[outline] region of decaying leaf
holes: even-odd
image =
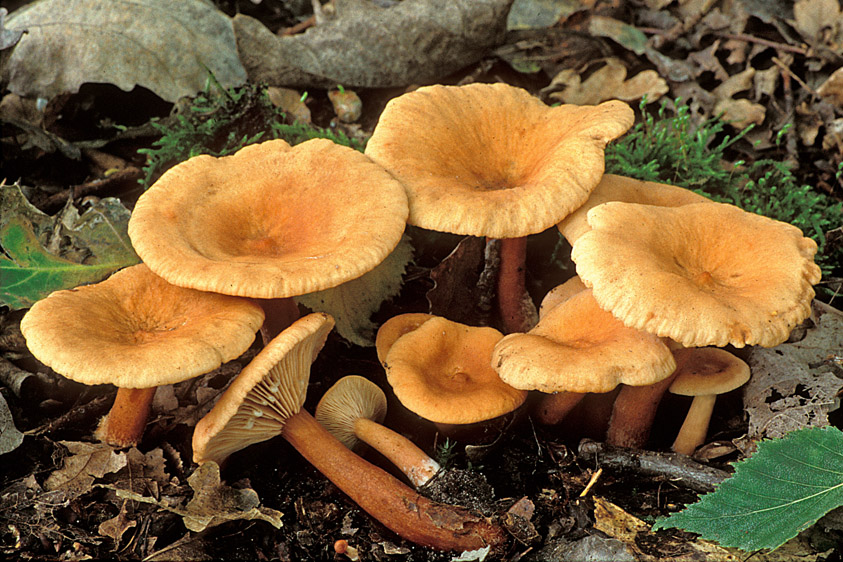
[[[249,488],[237,489],[221,484],[219,466],[213,462],[205,462],[188,479],[188,483],[194,491],[194,496],[185,507],[174,506],[167,498],[158,499],[142,494],[108,485],[103,487],[115,490],[118,497],[155,505],[182,517],[185,525],[189,530],[198,532],[231,520],[263,520],[278,528],[282,527],[281,512],[260,506],[260,501],[255,491]]]
[[[336,12],[334,17],[300,35],[277,36],[256,19],[240,14],[233,19],[238,48],[250,80],[278,86],[329,87],[341,84],[347,87],[393,87],[416,83],[428,83],[479,60],[489,49],[504,39],[507,13],[512,0],[405,0],[388,7],[379,7],[376,3],[360,0],[335,0]]]
[[[360,277],[333,288],[297,297],[294,299],[314,311],[325,312],[335,317],[337,331],[342,337],[357,345],[364,346],[374,346],[373,334],[374,326],[370,319],[371,315],[379,309],[383,302],[397,295],[401,289],[402,277],[412,258],[413,250],[408,238],[404,236],[397,246],[377,267]]]
[[[124,501],[117,516],[102,522],[99,526],[98,531],[100,535],[112,538],[119,544],[123,535],[127,530],[136,526],[137,522],[131,519],[127,516],[126,501]]]
[[[136,0],[132,2],[114,2],[110,0],[40,0],[13,12],[6,22],[9,30],[26,31],[0,74],[10,91],[23,96],[51,98],[59,94],[76,92],[83,83],[110,83],[128,92],[137,85],[144,86],[169,102],[202,91],[210,71],[223,87],[237,86],[246,80],[246,73],[238,58],[231,20],[210,3],[199,0],[181,0],[176,10],[169,0]]]
[[[139,261],[132,248],[126,232],[130,213],[116,198],[103,198],[81,214],[70,204],[52,218],[30,205],[17,186],[0,186],[0,304],[5,304],[14,310],[27,307],[55,290],[70,288],[83,284],[100,281],[115,271]]]
[[[485,296],[491,301],[491,295],[485,295],[480,281],[484,268],[485,260],[484,255],[486,244],[482,237],[465,237],[440,264],[431,270],[430,276],[435,285],[427,293],[430,313],[439,316],[446,316],[453,321],[471,325],[478,325],[480,320],[487,316],[489,311],[480,310],[478,305]]]
[[[95,480],[101,478],[107,474],[116,472],[127,465],[126,453],[117,451],[108,445],[101,443],[91,443],[62,441],[59,443],[68,449],[69,456],[64,459],[63,467],[50,474],[45,483],[45,488],[49,491],[63,491],[68,498],[72,499],[90,491]]]
[[[773,348],[753,348],[747,360],[752,372],[752,377],[744,390],[744,403],[749,419],[748,438],[755,441],[765,438],[778,438],[796,429],[828,425],[828,413],[836,407],[836,395],[843,385],[843,381],[834,374],[834,357],[840,355],[843,338],[843,313],[815,300],[811,320],[813,326],[807,329],[803,340],[792,343],[784,343]]]
[[[646,96],[647,102],[654,102],[668,92],[668,84],[653,70],[645,70],[628,79],[626,66],[618,59],[613,57],[606,60],[606,64],[582,81],[580,75],[572,69],[566,69],[559,73],[543,91],[564,88],[561,92],[549,93],[549,98],[566,103],[584,105],[595,105],[610,99],[619,99],[625,101],[634,101]]]
[[[7,403],[4,397],[0,394],[0,455],[10,452],[17,448],[22,442],[24,436],[16,427]]]
[[[824,97],[828,98],[830,102],[834,104],[839,108],[843,109],[843,66],[831,74],[828,79],[817,88],[817,93]]]

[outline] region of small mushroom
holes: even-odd
[[[694,396],[691,405],[672,447],[675,452],[691,455],[705,440],[717,395],[724,394],[738,388],[750,379],[750,368],[744,361],[727,351],[716,348],[688,348],[674,351],[677,363],[677,374],[669,389],[671,393],[684,396]]]
[[[34,304],[21,321],[21,330],[33,355],[56,372],[83,384],[113,384],[119,388],[111,411],[103,420],[96,434],[101,441],[120,447],[134,445],[140,440],[157,386],[176,383],[206,373],[239,356],[249,348],[264,318],[261,308],[250,300],[177,287],[156,276],[143,263],[119,271],[100,283],[55,292]]]
[[[280,435],[341,490],[373,517],[400,536],[421,545],[442,550],[470,550],[499,545],[506,539],[502,529],[488,520],[465,509],[431,501],[357,455],[335,438],[303,408],[312,364],[334,324],[332,317],[322,313],[314,313],[299,319],[273,339],[234,380],[211,411],[196,426],[193,438],[194,461],[200,463],[212,460],[220,463],[231,454],[250,445]]]
[[[527,333],[507,335],[496,344],[492,358],[492,365],[504,381],[513,387],[528,390],[538,390],[548,394],[539,404],[535,415],[543,423],[559,423],[587,393],[608,393],[621,383],[638,387],[649,386],[668,377],[675,369],[675,362],[667,346],[658,338],[650,334],[625,327],[609,313],[599,308],[589,289],[577,293],[550,309],[534,328]],[[642,409],[614,415],[611,424],[648,429],[652,414]]]
[[[292,297],[330,288],[359,277],[375,267],[398,245],[406,225],[407,199],[403,186],[378,165],[359,152],[324,139],[313,139],[292,147],[280,139],[246,146],[233,155],[216,158],[206,155],[194,157],[171,168],[138,199],[127,228],[137,255],[157,274],[175,285],[224,294],[256,298],[268,313],[262,333],[266,342],[300,315]]]
[[[439,464],[407,438],[382,424],[387,408],[387,400],[383,391],[375,384],[362,376],[350,375],[340,379],[323,395],[316,408],[315,417],[329,432],[350,449],[354,449],[361,441],[369,445],[387,458],[403,472],[415,487],[420,487],[427,483],[441,468]]]
[[[523,331],[531,326],[525,306],[525,237],[552,227],[585,202],[603,174],[605,145],[623,133],[633,124],[634,114],[627,104],[615,100],[595,106],[563,105],[551,108],[524,90],[501,83],[460,86],[426,86],[393,99],[385,106],[365,152],[388,170],[407,188],[410,205],[409,224],[432,230],[501,239],[501,260],[497,294],[504,328],[508,332]]]
[[[493,328],[468,326],[439,317],[433,317],[396,340],[389,350],[384,361],[387,379],[397,399],[408,409],[423,418],[435,423],[441,432],[451,436],[455,431],[469,430],[466,426],[490,421],[515,411],[525,401],[527,392],[513,387],[502,381],[491,365],[492,350],[503,335]]]

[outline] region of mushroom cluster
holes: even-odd
[[[672,448],[689,455],[704,441],[716,395],[746,383],[749,367],[720,347],[777,346],[807,315],[821,271],[812,259],[818,247],[795,227],[719,203],[678,187],[604,174],[604,147],[632,126],[633,110],[618,100],[594,106],[548,106],[521,89],[501,84],[423,87],[388,102],[364,154],[319,138],[292,147],[281,139],[250,145],[227,157],[196,156],[170,169],[138,200],[129,223],[129,237],[143,262],[95,285],[57,292],[33,306],[20,325],[32,354],[64,376],[89,384],[109,383],[119,387],[113,408],[96,433],[99,439],[122,448],[140,441],[155,388],[206,373],[244,353],[260,329],[264,345],[197,425],[193,437],[194,462],[219,462],[251,444],[280,436],[373,517],[407,540],[444,550],[469,550],[502,544],[506,535],[495,523],[466,509],[434,502],[352,451],[361,440],[382,453],[419,487],[440,470],[438,464],[413,443],[383,425],[387,400],[382,390],[362,376],[344,377],[322,397],[314,418],[303,408],[313,364],[335,321],[324,312],[301,316],[293,297],[333,287],[371,271],[396,247],[408,223],[420,228],[486,238],[490,246],[500,240],[496,327],[470,326],[425,312],[397,315],[379,327],[376,353],[393,393],[405,407],[449,435],[467,435],[478,427],[498,436],[502,419],[514,418],[533,391],[535,420],[558,424],[591,392],[613,399],[606,437],[612,445],[644,446],[664,392],[695,397]],[[548,293],[537,312],[525,286],[527,236],[556,228],[570,242],[577,275]]]

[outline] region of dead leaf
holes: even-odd
[[[483,296],[479,281],[485,263],[484,254],[486,243],[484,239],[479,237],[465,237],[440,264],[431,270],[430,276],[435,286],[427,292],[430,314],[445,316],[454,321],[472,325],[484,324],[477,321],[489,313],[478,309],[478,304]]]
[[[773,348],[753,348],[747,360],[752,372],[752,377],[744,390],[744,406],[749,418],[748,438],[755,441],[765,438],[778,438],[794,430],[813,426],[822,427],[828,425],[828,413],[836,407],[836,396],[843,383],[834,373],[834,366],[829,357],[840,353],[843,336],[843,313],[829,306],[815,301],[811,318],[814,325],[806,330],[804,340],[792,343],[784,343]]]
[[[823,42],[823,31],[827,29],[835,36],[840,32],[841,23],[841,10],[838,0],[799,0],[793,5],[794,21],[794,26],[797,30],[806,40],[818,43]]]
[[[594,105],[610,99],[619,99],[625,101],[634,101],[646,96],[648,103],[656,101],[669,91],[668,84],[653,70],[645,70],[628,79],[626,66],[618,58],[608,58],[604,66],[594,72],[582,83],[579,74],[570,69],[561,71],[542,92],[563,87],[563,91],[550,93],[549,98],[566,103],[584,105]]]
[[[413,247],[405,235],[397,246],[377,267],[358,278],[346,282],[336,287],[296,297],[295,300],[314,311],[325,312],[333,316],[336,322],[336,330],[345,339],[359,346],[374,346],[373,334],[375,325],[370,319],[371,315],[378,310],[383,303],[397,295],[401,288],[403,275],[407,266],[412,261]]]
[[[838,108],[843,109],[843,67],[836,70],[831,76],[817,88],[817,93],[826,98],[832,103],[836,105]]]
[[[548,28],[578,11],[588,9],[587,3],[580,0],[514,0],[507,16],[507,31]]]
[[[752,123],[759,125],[763,122],[766,115],[766,107],[746,99],[734,99],[734,95],[744,91],[751,90],[753,86],[753,80],[756,70],[750,67],[745,70],[728,78],[713,90],[712,94],[716,101],[713,110],[714,114],[721,115],[722,119],[737,129],[744,129]]]
[[[199,0],[183,0],[175,10],[169,0],[138,0],[128,3],[119,3],[108,0],[40,0],[14,12],[8,19],[8,29],[27,32],[20,40],[0,75],[10,91],[26,97],[52,98],[59,94],[76,92],[83,83],[110,83],[128,92],[138,85],[148,88],[166,101],[175,102],[181,97],[195,94],[203,89],[210,71],[221,85],[227,88],[242,84],[247,77],[238,57],[231,20],[210,3]]]
[[[355,88],[393,87],[432,82],[480,59],[492,47],[502,42],[505,34],[506,16],[512,0],[405,0],[385,8],[364,0],[335,0],[336,16],[300,35],[277,36],[257,20],[242,14],[235,15],[233,22],[239,51],[250,80],[277,86],[332,87],[338,84]]]
[[[98,531],[100,535],[112,538],[118,546],[123,535],[127,530],[136,526],[137,522],[127,517],[126,504],[125,499],[119,513],[113,518],[102,522],[99,526]]]
[[[132,447],[126,451],[126,464],[109,479],[116,489],[127,490],[157,498],[160,497],[162,488],[169,485],[169,476],[165,470],[165,461],[162,448],[156,448],[144,454],[136,448]]]
[[[4,397],[0,394],[0,455],[13,451],[22,443],[24,436],[16,427],[7,403]]]
[[[127,462],[126,453],[116,451],[108,445],[101,443],[92,443],[61,441],[60,444],[67,448],[69,456],[64,459],[63,467],[50,474],[45,483],[46,491],[63,491],[70,500],[90,491],[93,483],[96,479],[117,471],[126,466]]]

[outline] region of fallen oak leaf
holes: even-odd
[[[47,491],[63,491],[68,499],[72,499],[90,491],[96,479],[101,478],[110,473],[116,472],[127,465],[126,453],[116,451],[111,447],[102,443],[90,443],[66,441],[60,441],[59,444],[65,447],[69,452],[69,456],[65,458],[62,468],[52,472],[43,485]]]
[[[566,69],[560,72],[542,92],[562,87],[563,91],[550,93],[549,98],[566,103],[581,105],[595,105],[610,99],[619,99],[625,101],[638,100],[645,96],[649,104],[656,101],[669,91],[667,82],[653,70],[647,70],[640,72],[631,78],[627,78],[627,69],[619,59],[613,57],[606,60],[606,64],[594,72],[583,82],[577,72],[572,69]]]

